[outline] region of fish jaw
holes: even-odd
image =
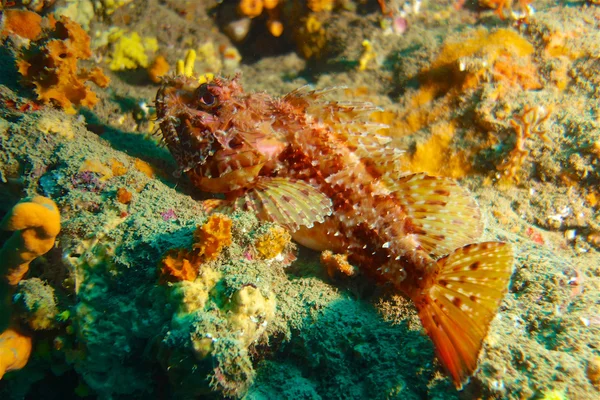
[[[188,174],[195,186],[206,192],[225,193],[251,187],[265,165],[270,161],[268,170],[273,168],[274,160],[285,147],[285,143],[275,137],[269,118],[264,115],[270,97],[263,95],[246,95],[237,81],[237,77],[230,80],[218,78],[211,82],[200,85],[195,79],[185,76],[177,76],[165,80],[156,97],[158,123],[165,143],[180,167],[180,171]]]
[[[215,178],[206,177],[205,174],[198,174],[194,171],[189,171],[188,174],[193,184],[204,191],[212,193],[227,193],[236,190],[245,188],[257,178],[264,164],[263,162],[259,164],[250,166],[243,168],[238,168]]]

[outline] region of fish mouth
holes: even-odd
[[[207,163],[209,158],[218,150],[219,145],[207,125],[216,122],[216,118],[194,107],[193,92],[199,85],[197,81],[189,77],[183,76],[167,79],[158,91],[155,100],[157,116],[157,124],[162,135],[162,143],[166,145],[180,167],[177,173],[187,172]]]

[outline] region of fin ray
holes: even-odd
[[[315,222],[323,222],[324,218],[332,213],[332,204],[329,198],[311,186],[301,181],[295,181],[283,178],[263,178],[257,182],[256,187],[234,201],[236,208],[245,208],[253,211],[261,218],[277,223],[292,231],[296,230],[301,226],[312,227]]]
[[[430,176],[421,173],[406,176],[388,185],[391,191],[395,192],[398,201],[411,220],[413,233],[417,236],[422,247],[433,256],[437,257],[447,254],[454,249],[461,247],[478,239],[482,232],[481,216],[477,204],[470,194],[450,179]]]
[[[424,327],[434,343],[439,359],[452,377],[456,387],[460,389],[463,384],[476,369],[478,357],[491,322],[507,289],[513,269],[513,253],[509,244],[497,242],[487,242],[463,246],[448,256],[437,261],[440,271],[429,291],[414,300]]]

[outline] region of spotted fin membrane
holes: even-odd
[[[460,389],[477,368],[477,359],[490,325],[506,292],[513,270],[513,253],[510,244],[495,242],[485,242],[465,246],[456,250],[448,256],[437,261],[440,271],[435,281],[428,291],[414,300],[418,310],[423,326],[434,343],[438,357],[453,379],[456,387]]]
[[[283,178],[264,178],[259,180],[254,188],[235,200],[235,208],[247,209],[253,211],[262,219],[278,223],[293,232],[303,226],[310,228],[317,222],[323,222],[325,217],[332,213],[332,207],[331,200],[321,192],[306,183]]]
[[[413,232],[422,248],[430,255],[437,257],[448,254],[455,249],[478,240],[482,233],[482,226],[479,208],[472,196],[466,190],[450,179],[430,176],[422,173],[418,173],[404,177],[388,185],[391,191],[395,193],[397,199],[404,211],[410,217]]]

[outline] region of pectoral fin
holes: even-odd
[[[301,181],[295,181],[283,178],[262,178],[253,189],[247,192],[235,201],[236,208],[248,209],[255,212],[262,219],[280,224],[293,232],[303,226],[310,228],[317,222],[323,222],[325,217],[332,213],[332,203],[328,197],[313,187]]]

